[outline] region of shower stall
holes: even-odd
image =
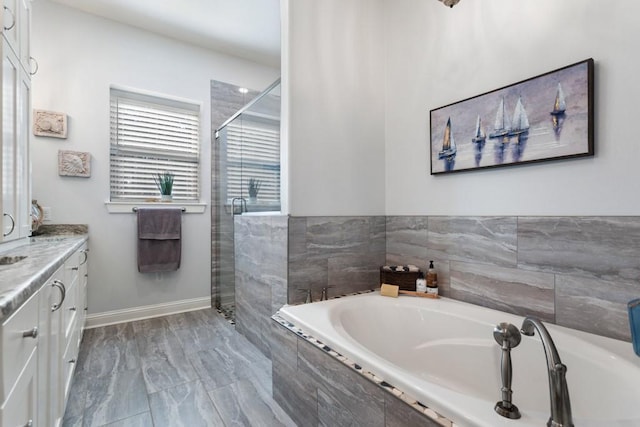
[[[280,191],[280,81],[279,79],[250,101],[218,127],[215,132],[212,221],[214,240],[212,271],[212,289],[215,306],[224,313],[228,319],[233,320],[235,308],[235,267],[234,216],[239,215],[248,215],[263,212],[279,212],[281,208]]]

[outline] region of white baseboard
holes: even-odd
[[[89,329],[103,326],[145,319],[179,313],[203,309],[211,307],[211,297],[196,298],[166,303],[131,308],[87,315],[85,328]]]

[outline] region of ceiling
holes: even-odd
[[[96,15],[206,48],[279,68],[280,64],[280,0],[99,0],[52,0],[52,1]]]

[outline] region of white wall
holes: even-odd
[[[640,57],[633,52],[638,51],[640,3],[623,0],[602,1],[598,0],[463,0],[451,10],[435,0],[385,0],[386,84],[386,214],[395,215],[639,215],[640,199],[637,195],[637,184],[640,178],[640,146],[638,142],[636,113],[640,90],[637,76],[640,65]],[[595,157],[590,158],[436,176],[429,176],[429,110],[580,61],[590,57],[595,59]]]
[[[69,116],[68,139],[32,137],[33,195],[41,205],[52,207],[53,223],[89,224],[91,256],[90,267],[89,312],[96,313],[210,296],[211,255],[210,246],[210,208],[203,214],[188,214],[183,217],[183,242],[182,265],[179,271],[158,276],[138,274],[136,264],[136,223],[134,214],[108,214],[104,204],[109,198],[109,85],[115,84],[197,101],[202,104],[201,199],[210,204],[211,144],[210,113],[210,79],[258,89],[264,88],[279,76],[279,70],[209,51],[83,13],[45,0],[39,0],[33,3],[32,54],[39,63],[39,73],[32,78],[32,108],[64,112]],[[59,149],[91,152],[92,158],[92,175],[89,179],[61,177],[57,175],[57,153]]]
[[[283,95],[288,103],[283,109],[284,134],[288,136],[289,152],[289,213],[295,215],[384,215],[384,41],[382,0],[319,1],[315,0],[283,0],[284,24],[282,61],[283,77]]]

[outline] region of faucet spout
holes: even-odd
[[[546,358],[548,372],[551,416],[547,423],[547,427],[573,427],[571,408],[568,388],[566,380],[566,375],[567,367],[562,363],[556,347],[548,331],[541,321],[534,317],[526,317],[522,325],[521,330],[522,334],[529,336],[533,336],[535,331],[537,331],[542,343]]]

